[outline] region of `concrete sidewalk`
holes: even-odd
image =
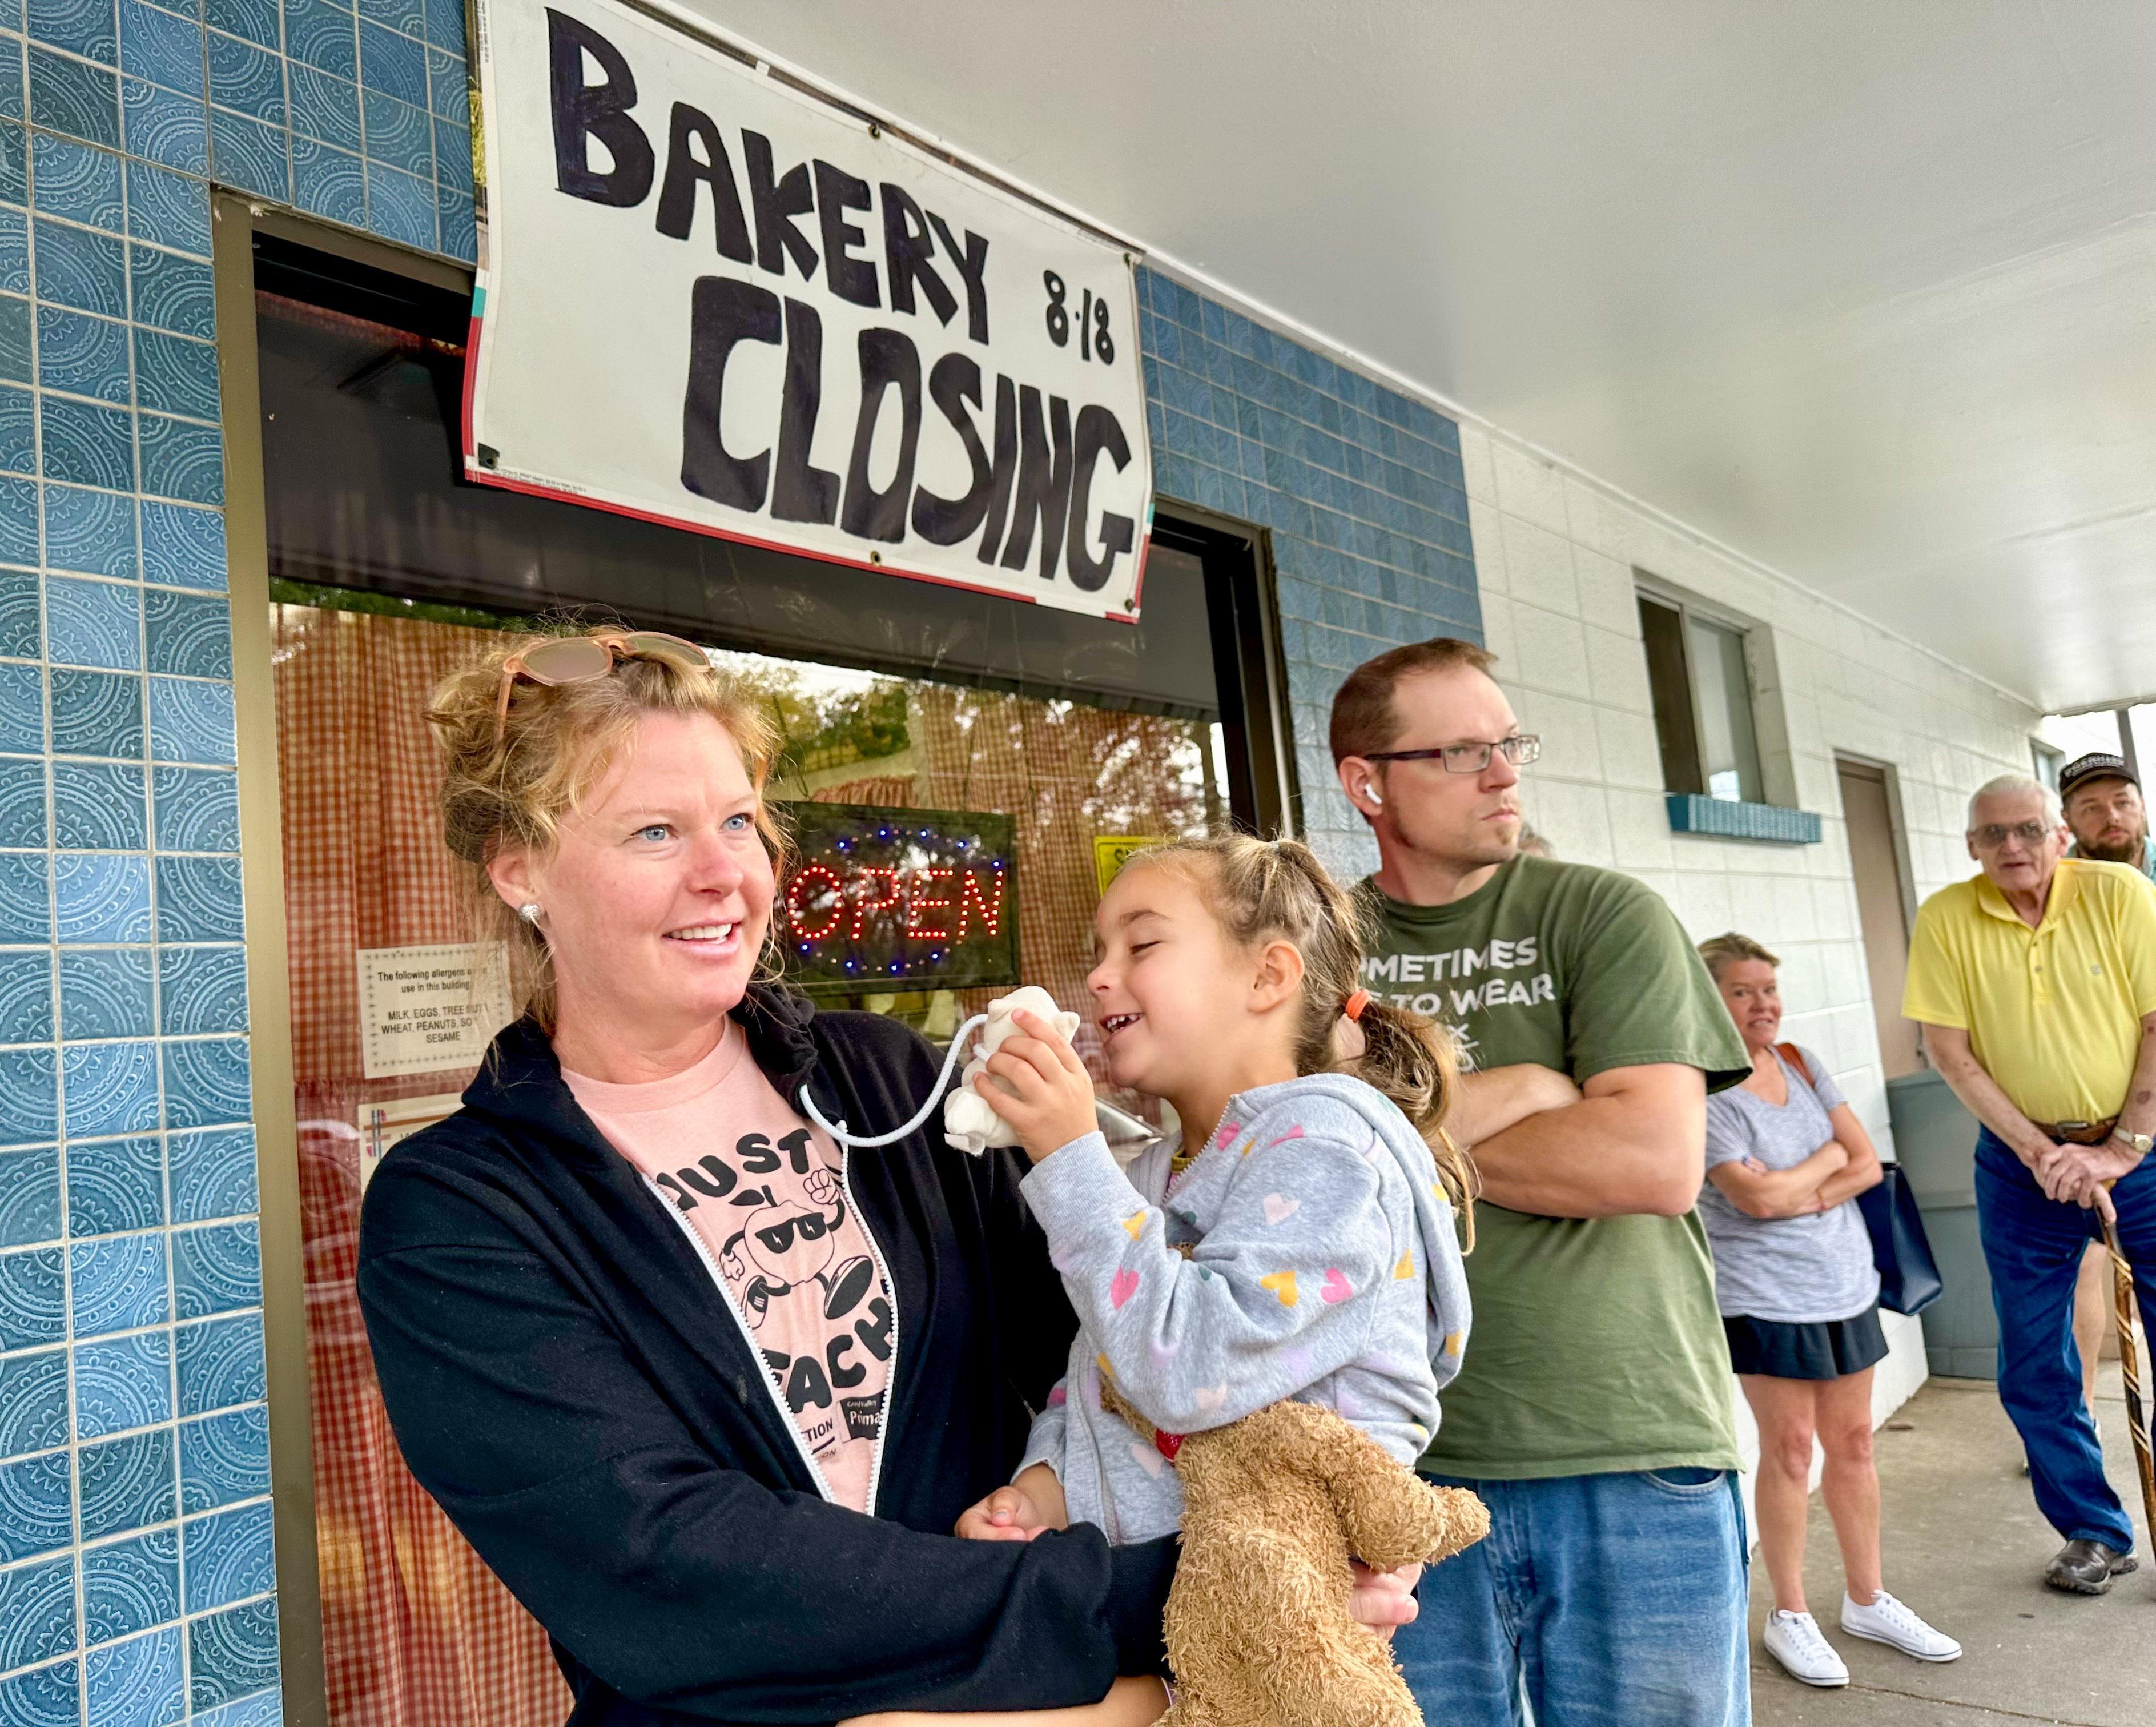
[[[1758,1635],[1773,1601],[1763,1570],[1755,1562],[1752,1580],[1754,1721],[1762,1727],[1999,1727],[2009,1723],[2060,1724],[2060,1727],[2147,1727],[2156,1719],[2156,1575],[2143,1521],[2116,1363],[2104,1365],[2097,1411],[2112,1481],[2133,1514],[2143,1566],[2100,1598],[2067,1597],[2041,1584],[2041,1566],[2061,1541],[2035,1509],[2016,1437],[1988,1382],[1933,1379],[1877,1436],[1887,1587],[1964,1646],[1960,1661],[1928,1664],[1840,1633],[1837,1617],[1844,1584],[1830,1523],[1815,1493],[1807,1546],[1808,1603],[1852,1673],[1846,1690],[1819,1690],[1793,1682],[1760,1647]]]

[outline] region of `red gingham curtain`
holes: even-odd
[[[423,713],[435,680],[488,643],[491,633],[373,614],[272,607],[312,1416],[316,1497],[330,1722],[333,1727],[536,1727],[564,1719],[572,1702],[541,1632],[403,1468],[382,1403],[354,1292],[359,1190],[357,1111],[362,1103],[462,1090],[471,1070],[368,1081],[362,1077],[356,979],[357,949],[470,940],[456,862],[442,844],[434,803],[439,769]]]
[[[470,940],[458,865],[441,843],[434,803],[439,769],[423,712],[438,677],[486,646],[491,633],[407,618],[278,605],[273,614],[317,1518],[331,1727],[537,1727],[564,1719],[572,1703],[541,1632],[403,1469],[382,1404],[353,1289],[359,1200],[357,1111],[366,1103],[461,1091],[470,1070],[371,1081],[362,1078],[356,982],[357,950]],[[1203,833],[1226,820],[1199,724],[964,688],[915,682],[907,691],[913,773],[864,776],[815,794],[821,800],[1006,812],[1016,817],[1022,973],[1081,1012],[1096,897],[1094,836]],[[1097,1039],[1087,1019],[1079,1047],[1098,1072]],[[960,992],[962,1015],[998,991]],[[1114,1101],[1151,1114],[1150,1107],[1124,1093]]]
[[[1081,1015],[1075,1045],[1105,1097],[1155,1123],[1158,1111],[1150,1102],[1108,1087],[1102,1081],[1098,1036],[1086,1003],[1085,979],[1092,967],[1093,915],[1099,899],[1092,840],[1098,835],[1181,836],[1225,829],[1224,803],[1207,774],[1209,730],[1194,722],[968,688],[919,683],[909,691],[909,728],[919,771],[913,803],[921,807],[1008,813],[1016,818],[1022,981],[1045,987],[1061,1006]],[[998,990],[961,992],[961,1015],[979,1011]]]

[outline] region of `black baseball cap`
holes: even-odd
[[[2058,789],[2062,802],[2081,784],[2091,780],[2108,778],[2121,779],[2139,789],[2141,784],[2136,773],[2122,755],[2114,753],[2094,752],[2080,756],[2061,771]]]

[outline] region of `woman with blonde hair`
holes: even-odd
[[[525,1012],[498,1037],[457,1114],[398,1145],[373,1176],[362,1216],[358,1288],[387,1407],[410,1469],[550,1635],[585,1727],[703,1722],[823,1723],[891,1709],[1026,1710],[1085,1705],[1073,1720],[1144,1722],[1160,1710],[1161,1613],[1175,1560],[1172,1540],[1113,1549],[1091,1528],[1018,1545],[953,1539],[958,1515],[1009,1476],[1060,1367],[1075,1321],[1019,1191],[1016,1153],[964,1157],[926,1128],[876,1150],[844,1150],[806,1112],[867,1134],[910,1119],[939,1079],[937,1052],[902,1024],[862,1013],[820,1012],[777,985],[767,964],[781,839],[762,791],[778,741],[752,693],[715,671],[694,644],[653,633],[604,630],[505,640],[439,686],[430,717],[447,758],[441,799],[446,843],[468,866],[485,937],[509,943]],[[1411,1617],[1402,1581],[1381,1579],[1358,1597],[1371,1623]]]
[[[1815,1437],[1825,1452],[1822,1493],[1841,1550],[1846,1586],[1839,1622],[1844,1632],[1933,1662],[1958,1659],[1962,1649],[1881,1587],[1879,1488],[1871,1452],[1871,1370],[1888,1351],[1877,1315],[1878,1275],[1856,1196],[1881,1180],[1881,1160],[1864,1129],[1815,1054],[1777,1040],[1783,1012],[1774,955],[1753,939],[1731,932],[1698,948],[1753,1061],[1749,1077],[1707,1100],[1706,1185],[1698,1209],[1714,1252],[1717,1300],[1736,1371],[1760,1431],[1756,1506],[1761,1551],[1775,1598],[1764,1633],[1765,1647],[1794,1678],[1816,1687],[1846,1686],[1850,1673],[1807,1608],[1802,1571]]]

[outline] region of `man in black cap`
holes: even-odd
[[[2075,759],[2061,772],[2059,790],[2066,817],[2075,839],[2070,856],[2131,865],[2156,881],[2156,842],[2152,842],[2137,773],[2121,754],[2095,751]]]
[[[2156,881],[2156,842],[2150,839],[2144,804],[2135,770],[2121,754],[2095,751],[2076,758],[2061,771],[2059,786],[2065,816],[2075,837],[2069,856],[2132,865]],[[2072,1325],[2082,1366],[2085,1398],[2092,1413],[2099,1351],[2112,1318],[2108,1254],[2102,1241],[2093,1241],[2086,1251],[2076,1287]]]

